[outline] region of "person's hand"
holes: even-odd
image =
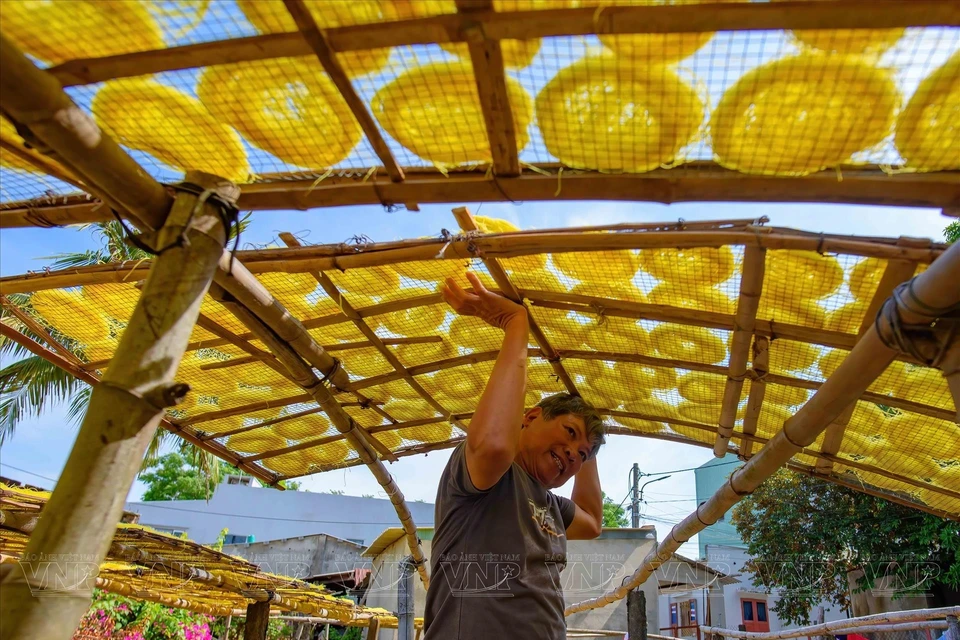
[[[442,293],[445,300],[459,315],[478,317],[494,327],[506,330],[511,323],[522,321],[526,325],[526,310],[523,306],[485,289],[477,276],[471,272],[466,272],[466,276],[473,288],[473,292],[469,292],[460,287],[453,278],[447,278]]]

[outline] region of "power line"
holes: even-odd
[[[646,476],[653,476],[670,474],[691,471],[695,471],[702,468],[702,464],[700,467],[694,467],[670,471],[649,473],[643,474]],[[733,464],[745,464],[739,460],[735,460],[724,463],[719,463],[706,468],[712,468],[721,466],[725,466]]]
[[[0,466],[4,466],[17,471],[24,473],[47,480],[56,483],[57,480],[40,474],[16,467],[16,466],[5,463],[0,462]]]
[[[152,508],[163,509],[183,512],[213,515],[228,517],[236,517],[252,519],[259,519],[275,521],[335,524],[377,525],[396,526],[397,520],[386,522],[358,522],[339,520],[326,520],[306,519],[284,518],[268,516],[260,516],[232,513],[214,512],[203,510],[199,510],[157,505],[152,504],[148,501],[137,504]]]

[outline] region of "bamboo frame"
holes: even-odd
[[[441,259],[465,260],[473,258],[467,246],[472,243],[478,251],[496,258],[525,256],[530,254],[674,247],[679,248],[733,246],[752,246],[768,249],[788,249],[912,261],[922,264],[932,263],[946,248],[945,244],[933,243],[928,246],[909,246],[852,236],[820,234],[750,225],[745,227],[712,229],[622,231],[617,233],[599,234],[580,230],[543,232],[531,231],[484,235],[470,238],[430,239],[368,244],[362,247],[342,244],[237,252],[236,257],[249,273],[325,271],[388,265],[417,260],[433,260],[441,252]],[[141,280],[149,267],[149,260],[120,263],[0,277],[0,293],[5,295],[76,286]],[[400,300],[357,310],[363,317],[407,308],[409,300]],[[714,319],[718,328],[733,328],[732,316],[696,312],[693,317]],[[415,299],[426,304],[440,300],[439,294]],[[319,319],[326,323],[347,321],[345,317],[331,316]],[[315,320],[306,322],[307,329],[322,326]],[[625,307],[657,309],[655,305]],[[555,300],[579,300],[574,296]],[[811,330],[811,336],[821,330]]]
[[[520,176],[520,168],[514,123],[508,96],[503,56],[500,42],[486,37],[481,25],[467,21],[463,25],[468,44],[468,48],[490,148],[494,175],[500,176]],[[493,11],[493,0],[455,0],[458,13],[470,18],[481,12]]]
[[[754,340],[751,370],[753,374],[750,392],[742,427],[744,438],[741,455],[747,460],[752,454],[752,446],[756,432],[758,419],[761,413],[766,391],[766,385],[769,366],[769,353],[770,339],[764,336],[757,336]]]
[[[304,0],[283,0],[285,7],[293,19],[302,36],[323,67],[330,79],[337,88],[356,119],[392,181],[401,182],[404,178],[404,173],[397,163],[366,106],[352,85],[349,77],[330,46],[325,35],[319,28]]]
[[[562,365],[559,354],[549,343],[547,338],[531,314],[527,312],[527,318],[531,336],[540,348],[543,358],[547,359],[569,393],[575,395],[580,395],[573,380]],[[512,283],[506,272],[497,260],[478,253],[504,296],[517,303],[523,305],[523,297]],[[461,229],[467,232],[477,232],[479,228],[471,212],[465,207],[453,208],[453,213]]]
[[[341,52],[410,45],[469,41],[466,27],[477,25],[489,40],[540,38],[567,35],[589,35],[597,33],[682,33],[738,30],[861,28],[881,29],[886,28],[960,25],[960,13],[950,0],[912,0],[908,6],[900,2],[875,2],[871,0],[837,0],[827,5],[796,1],[753,6],[741,4],[720,5],[707,11],[690,12],[672,6],[628,6],[608,7],[598,14],[592,7],[499,13],[489,11],[324,29],[331,51]],[[258,36],[98,58],[68,61],[52,68],[50,74],[65,86],[101,82],[109,79],[236,62],[309,55],[313,52],[299,32]]]
[[[914,262],[899,260],[891,260],[886,267],[876,290],[865,313],[858,332],[858,337],[865,333],[873,322],[884,301],[890,296],[898,285],[912,277],[918,265]],[[820,452],[835,456],[841,447],[846,427],[856,407],[856,403],[852,403],[826,430]],[[817,463],[816,468],[819,473],[829,473],[833,464],[828,460],[822,460]]]
[[[960,606],[888,612],[812,625],[775,632],[751,632],[701,625],[700,630],[705,633],[734,638],[742,638],[750,640],[782,640],[807,636],[833,635],[837,631],[862,631],[862,626],[876,626],[880,629],[889,628],[891,624],[924,621],[954,615],[960,615]]]
[[[817,437],[855,398],[860,397],[893,360],[896,352],[886,346],[879,333],[891,331],[886,322],[870,328],[835,372],[793,417],[785,422],[782,430],[742,467],[732,474],[728,483],[671,530],[667,537],[644,560],[642,564],[623,585],[596,598],[573,604],[566,609],[565,615],[600,607],[625,597],[628,592],[641,584],[691,536],[714,523],[730,508],[786,463],[797,452],[814,441]],[[948,309],[960,302],[960,290],[956,289],[955,274],[960,271],[960,245],[954,245],[926,271],[914,280],[913,291],[917,299],[923,301],[924,309]],[[898,301],[896,311],[906,324],[917,324],[931,321],[931,317],[903,306]]]
[[[731,347],[727,378],[724,389],[716,439],[714,446],[714,455],[718,458],[726,454],[726,443],[733,431],[737,410],[742,393],[743,382],[747,374],[747,365],[763,284],[765,269],[766,249],[746,246],[743,263],[743,271],[734,323],[733,342]]]
[[[392,183],[387,175],[375,174],[365,181],[361,175],[345,177],[331,176],[318,185],[314,179],[245,185],[238,204],[244,210],[301,210],[350,205],[398,205],[416,201],[422,204],[457,204],[465,201],[484,202],[584,200],[676,202],[799,202],[865,204],[952,209],[960,198],[956,172],[886,174],[878,167],[842,166],[843,181],[837,180],[835,171],[825,171],[802,177],[755,176],[724,169],[713,163],[694,163],[671,169],[658,169],[642,174],[609,174],[565,169],[560,180],[559,165],[551,163],[534,165],[538,171],[515,176],[490,176],[474,171],[453,171],[446,175],[430,169],[406,166],[404,182]],[[112,220],[110,210],[84,196],[65,197],[68,204],[35,202],[7,203],[0,210],[0,228],[61,225]]]

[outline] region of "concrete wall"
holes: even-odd
[[[254,536],[254,542],[282,539],[323,533],[364,545],[371,543],[385,528],[400,524],[390,500],[297,491],[281,491],[267,488],[220,484],[209,502],[201,500],[140,502],[127,502],[124,509],[140,514],[140,523],[167,531],[174,529],[186,532],[191,540],[205,544],[214,543],[224,527],[233,535]],[[434,504],[410,502],[409,507],[418,526],[433,526]]]
[[[726,482],[729,475],[742,465],[733,454],[728,454],[721,458],[714,458],[695,470],[696,496],[698,504],[704,502],[711,496]],[[716,523],[698,534],[699,554],[701,558],[706,557],[706,545],[742,545],[741,539],[735,528],[730,522],[730,515],[729,511]]]
[[[361,556],[364,546],[330,536],[320,534],[262,542],[226,545],[222,548],[224,552],[244,558],[259,565],[263,571],[276,574],[300,578],[307,578],[318,574],[345,571],[370,566],[369,560]]]
[[[566,603],[570,604],[591,598],[620,585],[625,577],[632,574],[656,543],[654,530],[606,529],[597,540],[568,542],[567,565],[561,576]],[[368,591],[366,605],[397,611],[397,582],[400,576],[399,562],[409,554],[405,541],[400,539],[372,560],[372,588]],[[614,605],[569,617],[567,623],[569,627],[619,630],[626,631],[626,602],[622,601]],[[657,581],[652,578],[641,587],[646,596],[648,633],[656,633],[660,625],[657,603]],[[417,617],[424,614],[426,592],[419,580],[415,577],[415,609]],[[432,532],[421,532],[422,545],[426,556],[430,558]],[[382,640],[395,640],[395,630],[381,630]]]

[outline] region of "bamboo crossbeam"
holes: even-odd
[[[469,41],[465,28],[476,24],[489,40],[528,39],[567,35],[588,35],[598,33],[678,33],[783,29],[889,28],[959,25],[960,16],[950,0],[911,0],[908,7],[900,2],[864,0],[836,0],[823,6],[808,2],[788,2],[754,5],[736,3],[711,7],[709,11],[682,11],[683,7],[663,6],[611,6],[598,13],[593,7],[498,13],[489,11],[467,16],[454,14],[391,22],[354,25],[323,30],[331,51],[340,52],[409,45]],[[65,86],[94,83],[111,79],[237,62],[310,55],[313,51],[300,32],[265,35],[104,57],[69,61],[53,67],[49,72]]]
[[[352,84],[349,77],[330,46],[326,36],[319,28],[304,0],[283,0],[285,7],[295,23],[302,36],[323,67],[330,79],[336,87],[356,119],[392,181],[397,182],[403,181],[404,175],[388,147],[372,115]]]
[[[490,149],[494,174],[498,176],[516,176],[520,174],[520,168],[515,129],[507,89],[503,56],[500,42],[486,37],[482,25],[466,21],[464,25],[463,34],[466,39]],[[493,11],[493,0],[456,0],[457,12],[470,19],[481,12]]]
[[[904,611],[894,611],[834,621],[774,632],[751,632],[701,625],[700,630],[707,634],[715,634],[727,637],[749,640],[783,640],[808,636],[834,635],[838,631],[860,630],[860,627],[877,625],[923,621],[960,615],[960,606],[933,608]]]
[[[73,186],[82,191],[87,188],[82,181],[72,175],[63,167],[38,153],[30,153],[23,147],[7,139],[0,138],[0,150],[12,155],[43,173]]]
[[[316,185],[316,179],[280,181],[245,185],[238,205],[244,210],[299,210],[352,205],[397,205],[415,201],[424,204],[455,204],[466,201],[487,202],[580,200],[675,202],[797,202],[863,204],[951,209],[960,198],[960,185],[955,171],[887,175],[878,167],[842,166],[843,180],[839,182],[833,169],[800,177],[757,176],[744,174],[707,162],[637,174],[609,174],[590,171],[564,171],[562,181],[558,177],[559,165],[550,163],[534,165],[544,173],[526,172],[516,177],[487,176],[481,172],[455,171],[445,175],[437,171],[406,167],[403,183],[391,183],[387,175],[331,177]],[[0,228],[75,224],[112,220],[109,208],[84,196],[73,196],[67,204],[26,202],[0,209]]]
[[[580,395],[573,380],[563,366],[557,351],[553,348],[531,313],[527,313],[527,317],[531,335],[541,350],[544,358],[550,363],[555,373],[563,383],[568,393],[575,395]],[[480,254],[483,262],[500,289],[502,295],[519,304],[523,305],[523,297],[512,283],[506,272],[497,260]],[[461,229],[467,232],[477,232],[479,228],[471,212],[465,207],[453,208],[453,213]]]
[[[484,235],[467,240],[454,238],[440,258],[459,260],[472,258],[466,246],[471,242],[480,251],[497,258],[576,251],[608,251],[670,247],[679,248],[733,246],[753,246],[768,249],[787,249],[915,261],[920,264],[929,264],[945,250],[946,244],[935,243],[928,247],[914,247],[839,235],[814,235],[794,230],[776,229],[761,226],[744,228],[652,231],[648,230],[599,234],[579,230],[546,232],[529,231]],[[439,238],[397,243],[372,243],[362,247],[340,244],[237,252],[236,257],[250,273],[325,271],[387,265],[417,260],[434,260],[447,241]],[[26,293],[39,290],[97,284],[137,281],[146,276],[150,261],[127,262],[0,277],[0,294]],[[407,308],[407,303],[430,304],[440,301],[439,294],[414,299],[393,301],[358,311],[362,317]],[[346,317],[332,316],[321,320],[325,323],[344,322]],[[310,323],[308,329],[323,325]],[[956,195],[960,197],[959,179]]]
[[[788,462],[793,455],[813,442],[822,431],[882,373],[893,360],[896,352],[885,345],[881,334],[891,331],[886,322],[879,322],[870,328],[834,373],[804,405],[760,451],[730,476],[729,481],[704,503],[671,530],[665,539],[644,560],[641,566],[621,586],[602,595],[567,607],[565,615],[597,608],[624,598],[628,592],[641,584],[689,538],[714,523],[735,504]],[[913,282],[913,293],[924,305],[921,309],[949,309],[960,302],[960,290],[956,286],[956,274],[960,272],[960,245],[954,245]],[[896,312],[904,323],[917,325],[933,320],[922,312],[896,303]]]
[[[408,371],[406,367],[369,326],[342,294],[331,279],[325,273],[311,272],[313,276],[331,299],[337,304],[343,314],[350,318],[355,326],[401,377],[424,400],[437,411],[444,415],[450,415],[449,411],[433,398]],[[301,246],[299,241],[292,234],[284,232],[279,235],[280,239],[289,247]],[[457,420],[451,420],[455,425],[463,431],[466,427]]]
[[[733,342],[730,351],[728,371],[723,394],[722,403],[714,449],[715,457],[722,457],[726,452],[726,443],[733,431],[738,407],[742,393],[743,383],[747,373],[747,364],[763,285],[765,269],[766,250],[758,247],[745,247],[740,290],[734,322]]]
[[[890,260],[886,267],[876,290],[865,313],[858,332],[858,337],[864,335],[872,324],[882,304],[892,293],[896,286],[910,279],[916,271],[917,266],[915,262],[900,260]],[[856,403],[852,403],[826,430],[821,450],[825,454],[835,455],[841,448],[846,427],[856,407]],[[833,464],[827,459],[820,459],[815,467],[819,473],[830,473]]]
[[[761,413],[766,391],[767,377],[769,369],[769,352],[770,340],[765,336],[756,336],[752,349],[753,355],[751,361],[752,380],[742,427],[743,432],[746,437],[743,441],[741,448],[741,454],[745,460],[752,456],[752,447],[759,417]]]

